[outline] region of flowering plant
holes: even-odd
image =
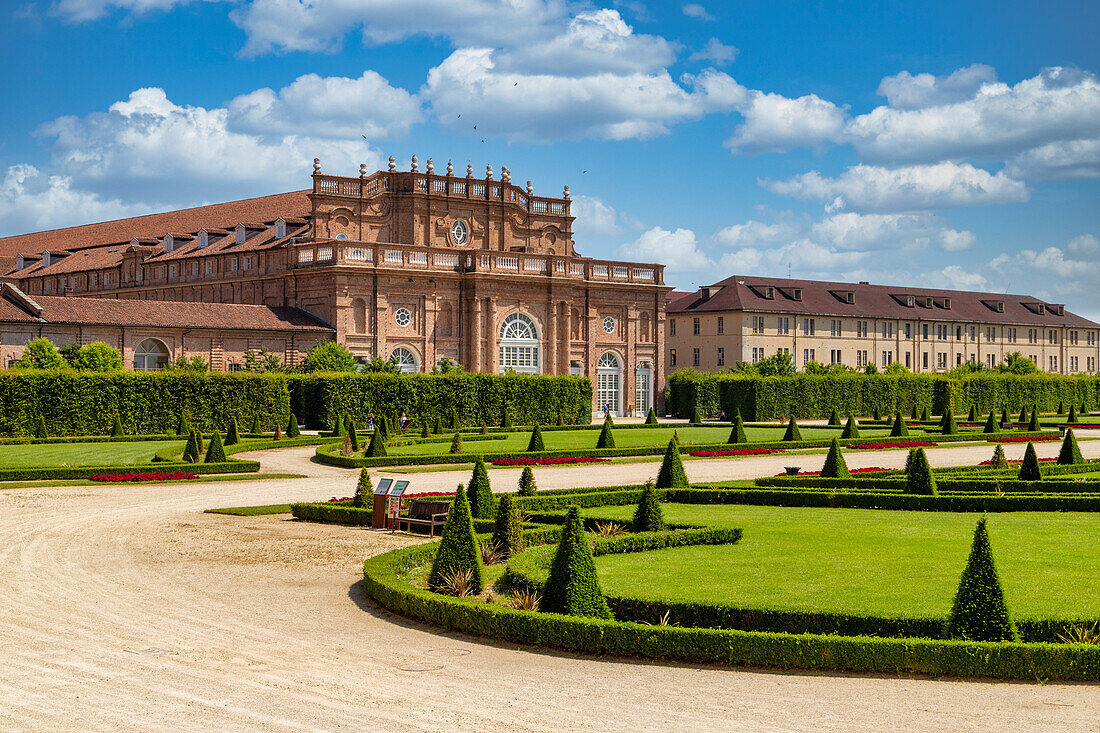
[[[692,451],[689,455],[696,457],[744,456],[751,455],[763,455],[784,452],[780,449],[768,449],[758,448],[756,449],[738,449],[722,450],[700,451]]]
[[[1048,458],[1039,458],[1038,461],[1041,462],[1052,462],[1058,460],[1054,457],[1050,457]],[[1008,460],[1007,463],[1012,464],[1021,464],[1023,460]],[[987,459],[983,461],[978,465],[992,465],[992,461]]]
[[[866,473],[888,471],[893,469],[889,469],[881,467],[866,467],[860,468],[850,469],[849,473]],[[821,474],[821,471],[801,471],[796,475],[801,476],[817,476]],[[776,474],[776,476],[786,476],[789,474],[781,473],[780,474]]]
[[[989,438],[986,442],[1004,443],[1033,442],[1057,440],[1062,439],[1056,435],[1048,435],[1039,437],[1017,436],[994,438]]]
[[[100,474],[89,476],[89,480],[100,482],[111,482],[115,483],[126,482],[140,482],[174,480],[196,479],[199,476],[193,474],[178,472],[159,472],[155,473],[136,473],[114,474]]]
[[[934,442],[918,441],[909,441],[907,442],[896,442],[878,443],[856,444],[847,446],[848,448],[861,449],[875,449],[920,447],[937,446],[938,444]]]
[[[496,459],[491,461],[492,465],[505,466],[557,465],[579,464],[598,462],[605,462],[609,459],[588,456],[590,457],[569,457],[547,458],[524,458]]]

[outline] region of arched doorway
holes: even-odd
[[[390,359],[396,362],[402,373],[415,373],[419,372],[419,364],[416,355],[410,350],[403,347],[397,347],[391,354]]]
[[[134,370],[153,371],[167,368],[169,361],[169,351],[165,344],[157,339],[149,338],[139,343],[134,352]]]
[[[635,382],[636,386],[635,409],[637,415],[646,415],[652,406],[651,402],[652,388],[652,370],[649,362],[643,361],[638,363],[636,370],[636,377]]]
[[[613,352],[605,352],[599,359],[597,365],[597,407],[600,414],[609,409],[612,415],[617,416],[622,413],[622,388],[622,367],[618,356]]]
[[[539,349],[540,345],[538,329],[534,321],[523,313],[513,313],[506,318],[501,326],[499,334],[499,368],[502,373],[510,369],[518,373],[540,374]]]

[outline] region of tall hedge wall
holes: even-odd
[[[567,376],[500,375],[461,373],[432,375],[346,374],[331,374],[291,377],[291,390],[296,414],[311,426],[327,425],[338,415],[350,414],[358,424],[364,424],[369,413],[399,414],[403,411],[414,422],[424,415],[430,422],[438,417],[448,428],[453,410],[461,426],[500,425],[502,410],[506,404],[511,422],[518,425],[555,425],[560,414],[566,424],[588,424],[592,419],[592,386],[588,378]]]
[[[956,414],[967,413],[973,404],[981,415],[1007,407],[1010,412],[1037,407],[1040,411],[1053,412],[1062,404],[1086,405],[1093,411],[1100,403],[1100,376],[982,374],[956,379],[933,375],[836,375],[816,376],[801,374],[785,377],[746,377],[738,375],[683,371],[672,374],[668,380],[668,405],[675,414],[689,417],[697,405],[704,415],[715,416],[722,410],[729,416],[738,408],[745,420],[763,420],[793,415],[797,418],[826,418],[834,408],[839,414],[872,415],[877,407],[882,414],[889,414],[901,410],[905,415],[928,408],[937,416],[949,409]]]

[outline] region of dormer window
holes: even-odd
[[[197,239],[198,243],[197,246],[199,249],[204,248],[209,245],[209,234],[205,228],[198,231],[197,235]]]
[[[1038,304],[1037,305],[1037,312],[1040,316],[1045,314],[1045,304],[1040,303]]]
[[[995,305],[995,310],[999,313],[1003,313],[1005,305],[1003,301],[997,301]]]
[[[906,300],[905,305],[908,307],[914,307],[915,303],[915,299],[914,297],[910,295],[911,296],[906,296]]]
[[[951,309],[951,298],[947,297],[946,296],[943,300],[943,305],[944,309]]]
[[[767,299],[774,299],[775,293],[774,287],[769,286],[764,288],[764,297]]]
[[[236,228],[236,244],[243,244],[246,239],[246,228],[243,224],[239,224]]]
[[[43,257],[42,261],[43,263],[43,267],[49,267],[51,263],[51,256],[49,251],[43,251]]]
[[[854,304],[854,291],[847,291],[845,294],[845,301],[849,304]]]
[[[22,270],[25,266],[25,261],[23,255],[19,254],[16,259],[16,270]]]
[[[286,224],[285,220],[280,217],[275,222],[275,238],[284,238],[286,235]]]
[[[166,234],[163,241],[165,253],[169,253],[174,250],[175,246],[174,238],[170,234]]]
[[[800,288],[794,288],[792,294],[793,300],[798,301],[802,301],[803,297],[803,290]]]

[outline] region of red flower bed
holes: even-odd
[[[199,477],[193,474],[178,472],[161,472],[159,473],[136,473],[114,474],[101,474],[90,476],[90,480],[101,482],[140,482],[174,480],[195,479]]]
[[[1033,442],[1061,440],[1061,438],[1056,435],[1050,435],[1048,436],[1034,437],[1020,436],[1016,436],[1000,438],[993,438],[987,439],[987,442],[1004,443]]]
[[[845,446],[849,448],[860,449],[875,449],[920,447],[937,446],[938,444],[934,442],[911,441],[909,442],[897,442],[879,443],[857,444]]]
[[[1100,429],[1100,424],[1072,424],[1067,426],[1068,427],[1074,429]]]
[[[1038,461],[1041,462],[1052,462],[1057,460],[1054,456],[1049,458],[1039,458]],[[992,465],[992,460],[984,460],[978,465]],[[1008,460],[1007,463],[1014,464],[1021,464],[1023,460]]]
[[[866,473],[887,471],[892,469],[888,469],[880,467],[866,467],[862,468],[850,469],[850,473],[854,474],[859,473]],[[819,476],[822,471],[801,471],[796,475],[801,476]],[[789,475],[785,473],[775,474],[780,477]]]
[[[346,497],[340,498],[332,497],[325,503],[340,503],[349,502],[353,501],[353,497]]]
[[[594,457],[561,457],[557,458],[527,458],[497,459],[490,462],[494,465],[503,466],[559,465],[580,464],[598,462],[605,462],[609,459]]]
[[[745,456],[750,455],[763,455],[784,452],[780,449],[764,449],[736,449],[708,451],[692,451],[689,455],[697,457]]]
[[[442,492],[437,491],[433,492],[429,492],[407,493],[403,494],[403,498],[412,498],[435,497],[453,497],[456,492]]]

